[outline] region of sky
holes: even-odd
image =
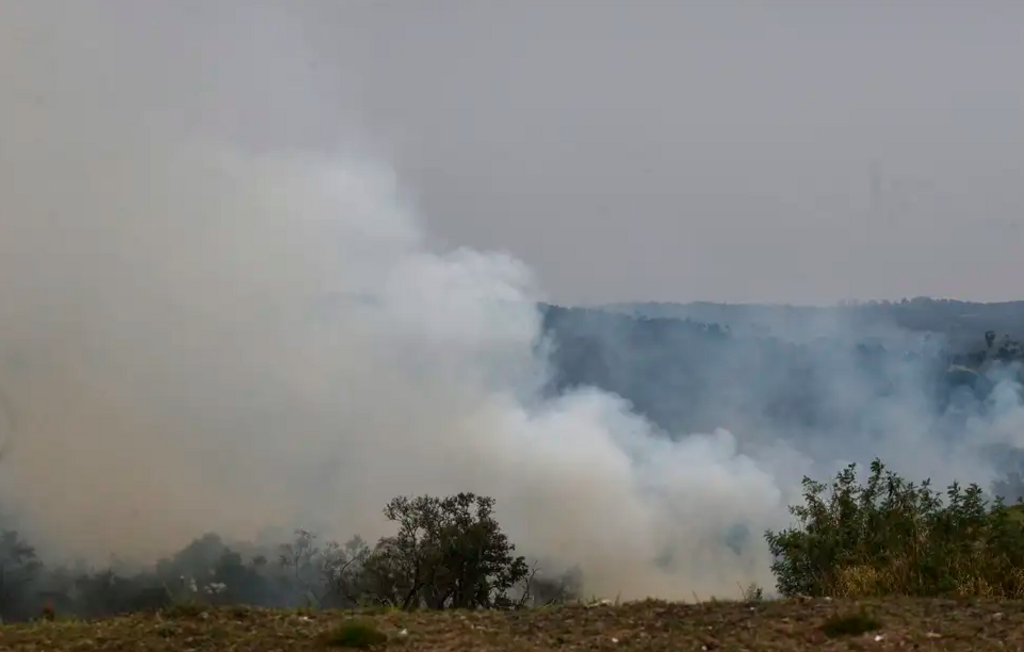
[[[371,154],[393,168],[402,191],[438,244],[507,251],[533,268],[549,298],[562,303],[597,303],[629,300],[830,303],[843,299],[894,299],[924,295],[988,301],[1020,298],[1019,280],[1024,274],[1024,71],[1024,4],[1017,2],[749,1],[521,2],[194,1],[41,1],[4,4],[0,20],[0,67],[6,83],[0,104],[8,121],[75,106],[85,117],[185,134],[207,133],[247,149]],[[89,139],[66,123],[67,138]]]

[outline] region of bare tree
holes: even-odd
[[[343,545],[333,542],[326,544],[321,554],[320,569],[325,590],[320,597],[321,605],[333,600],[344,606],[357,606],[365,600],[370,590],[367,580],[366,563],[372,552],[362,537],[356,536]]]
[[[281,545],[278,560],[281,567],[288,570],[297,586],[305,593],[307,601],[319,601],[319,592],[314,584],[321,576],[318,566],[321,551],[315,542],[318,535],[303,529],[298,529],[294,532],[296,537],[293,542]]]

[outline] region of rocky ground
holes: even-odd
[[[807,600],[681,604],[650,601],[616,606],[611,604],[560,606],[513,612],[445,612],[441,613],[272,611],[246,608],[208,608],[184,604],[163,612],[133,615],[90,622],[60,618],[0,626],[0,650],[16,652],[49,652],[114,650],[148,652],[250,651],[255,652],[357,648],[435,652],[575,650],[662,651],[771,651],[786,652],[844,650],[1024,650],[1024,601],[890,599],[873,601]]]

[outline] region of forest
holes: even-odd
[[[1012,303],[998,323],[1010,327],[1009,317],[1015,316],[1017,326],[1002,331],[980,325],[965,336],[965,321],[974,326],[974,315],[993,310],[990,305],[916,299],[910,302],[868,305],[862,309],[873,318],[845,319],[844,311],[862,308],[834,308],[832,317],[816,321],[811,313],[829,309],[718,305],[698,304],[695,311],[681,305],[661,312],[705,312],[732,319],[714,322],[606,310],[544,306],[544,327],[554,340],[552,393],[577,385],[593,385],[624,396],[642,413],[668,432],[689,432],[741,425],[754,419],[763,425],[822,434],[861,416],[881,399],[910,391],[925,400],[932,416],[947,415],[954,400],[968,391],[980,406],[993,389],[992,380],[1007,368],[1020,375],[1015,364],[1024,359],[1019,333],[1024,322],[1024,302]],[[841,400],[855,387],[860,393],[855,402]],[[916,321],[907,314],[921,312],[930,318]]]

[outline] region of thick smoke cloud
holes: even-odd
[[[0,150],[0,389],[5,408],[6,455],[0,464],[0,499],[47,549],[101,561],[111,554],[148,562],[211,529],[234,538],[255,538],[267,528],[314,525],[330,535],[377,537],[386,531],[380,509],[394,495],[472,491],[496,497],[501,521],[522,552],[560,568],[579,563],[590,591],[625,597],[735,595],[737,583],[773,584],[761,532],[784,523],[802,473],[832,468],[850,458],[888,453],[928,474],[986,471],[981,459],[927,445],[925,410],[906,400],[879,414],[882,451],[823,440],[813,452],[750,418],[735,428],[669,439],[614,395],[586,387],[551,398],[542,393],[550,377],[537,302],[545,298],[529,269],[508,254],[436,247],[386,164],[355,145],[327,154],[276,146],[248,147],[212,122],[181,129],[192,108],[155,116],[133,102],[144,83],[129,70],[121,85],[110,81],[101,65],[125,66],[86,47],[97,35],[123,45],[144,20],[119,30],[84,13],[74,28],[54,17],[23,15],[12,21],[17,28],[53,26],[54,31],[0,57],[16,91],[5,102]],[[180,64],[155,45],[149,63],[173,66],[183,106],[218,107],[220,117],[248,105],[209,85],[212,73]],[[843,362],[834,362],[830,397],[851,396]],[[287,57],[287,30],[273,31],[265,47]],[[1020,405],[1007,393],[1001,423],[1017,423]],[[100,92],[86,92],[86,73],[106,82]],[[36,66],[48,52],[62,65]]]
[[[275,155],[256,158],[213,148],[162,143],[158,148],[123,146],[100,162],[87,147],[22,176],[54,174],[57,164],[69,168],[53,192],[6,208],[0,257],[8,300],[3,303],[3,391],[17,423],[2,480],[3,496],[50,539],[98,559],[110,552],[150,559],[208,529],[251,538],[265,525],[318,521],[335,534],[381,535],[380,508],[399,493],[475,491],[498,497],[504,523],[525,551],[565,564],[580,562],[596,588],[636,594],[716,589],[734,582],[719,538],[733,523],[760,520],[778,509],[782,497],[772,477],[736,453],[733,437],[723,432],[670,446],[618,399],[590,389],[548,402],[535,398],[547,371],[534,352],[540,333],[533,278],[521,264],[503,255],[468,251],[432,252],[396,195],[393,180],[361,163]],[[678,563],[693,584],[665,580],[651,562],[667,551],[688,552]]]

